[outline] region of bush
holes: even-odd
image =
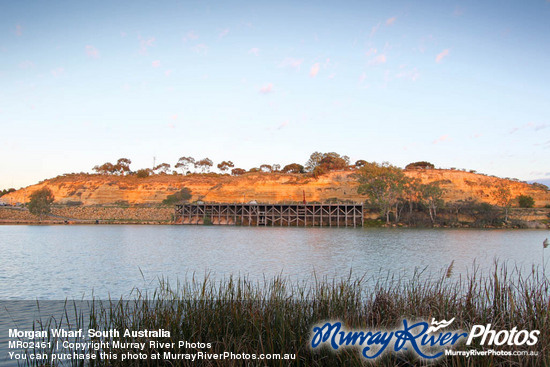
[[[187,188],[184,188],[179,191],[173,194],[166,196],[168,197],[164,200],[163,200],[162,204],[167,205],[174,205],[180,203],[186,202],[192,197],[191,190]]]
[[[137,177],[140,178],[145,178],[149,176],[151,172],[150,171],[152,170],[148,169],[139,169],[136,174]]]
[[[534,205],[534,199],[530,196],[525,195],[521,195],[517,197],[519,206],[521,208],[532,208]]]

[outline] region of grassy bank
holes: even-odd
[[[69,308],[68,313],[77,312],[78,323],[73,328],[89,323],[89,327],[98,330],[121,329],[120,341],[147,341],[130,337],[122,337],[122,330],[164,329],[170,331],[172,337],[155,339],[161,341],[181,341],[212,343],[211,347],[201,350],[210,353],[296,353],[296,361],[270,361],[250,365],[303,366],[324,366],[361,365],[364,361],[358,348],[347,348],[334,352],[325,348],[313,351],[309,348],[312,326],[327,320],[339,320],[350,328],[374,330],[393,329],[402,324],[402,319],[431,321],[456,318],[452,328],[469,332],[474,324],[491,324],[493,330],[540,330],[539,342],[532,347],[511,345],[484,347],[508,351],[525,350],[538,352],[538,356],[445,357],[437,360],[434,364],[445,366],[546,366],[550,361],[549,279],[535,269],[528,275],[520,275],[519,271],[499,264],[490,275],[474,271],[465,278],[449,277],[453,266],[439,274],[418,273],[412,280],[396,279],[389,275],[372,286],[371,279],[350,277],[341,281],[317,280],[311,285],[295,283],[280,277],[259,282],[232,278],[217,281],[210,279],[173,284],[162,281],[156,292],[145,294],[136,290],[131,301],[94,301],[89,314]],[[161,361],[147,360],[124,362],[117,360],[95,362],[91,365],[127,366],[132,365],[180,365],[239,366],[244,365],[242,360],[214,360],[197,364],[179,360]],[[391,352],[375,360],[378,366],[407,366],[428,364],[409,352],[396,354]],[[112,353],[142,352],[149,355],[160,352],[191,353],[200,350],[162,349],[148,346],[144,349],[107,349]],[[455,350],[484,349],[476,343],[467,347],[463,342]],[[35,325],[36,329],[52,327],[57,319]]]

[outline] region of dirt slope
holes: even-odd
[[[190,188],[193,193],[193,200],[202,200],[210,202],[247,202],[253,200],[260,202],[277,202],[302,201],[304,191],[307,201],[322,201],[332,198],[344,199],[359,202],[365,198],[357,194],[357,185],[351,171],[340,171],[314,178],[305,175],[274,173],[253,173],[235,177],[227,175],[203,175],[195,174],[187,176],[158,175],[141,179],[133,176],[71,175],[60,176],[19,190],[8,195],[2,196],[2,200],[8,203],[23,203],[28,201],[28,196],[35,190],[45,186],[51,189],[58,203],[78,202],[87,205],[100,205],[127,202],[131,204],[157,204],[169,195],[184,187]],[[550,192],[525,183],[456,170],[414,170],[405,172],[407,176],[418,178],[424,183],[438,181],[445,190],[445,201],[475,199],[495,204],[493,193],[497,184],[504,182],[509,186],[514,197],[522,194],[532,196],[538,208],[550,204]]]

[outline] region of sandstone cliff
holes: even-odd
[[[270,173],[251,173],[236,177],[227,175],[157,175],[145,178],[133,176],[79,175],[68,175],[56,177],[22,189],[2,197],[3,201],[10,203],[25,203],[32,192],[45,186],[51,188],[57,203],[80,203],[84,205],[101,205],[125,202],[132,204],[157,204],[168,196],[184,187],[191,189],[193,194],[192,200],[201,200],[211,202],[247,202],[253,200],[260,202],[277,202],[302,201],[304,191],[307,201],[324,201],[331,198],[335,198],[360,202],[366,199],[357,193],[357,184],[351,171],[330,172],[317,178],[296,174]],[[425,183],[438,181],[445,190],[444,201],[452,201],[472,199],[495,204],[494,192],[497,184],[504,183],[510,188],[513,196],[528,195],[535,199],[535,206],[540,207],[550,204],[550,192],[525,183],[456,170],[406,170],[405,174],[410,177],[415,177]]]

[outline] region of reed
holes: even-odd
[[[410,353],[387,353],[375,361],[376,366],[410,366],[423,365],[458,366],[542,366],[550,364],[549,280],[535,267],[527,274],[501,263],[496,264],[492,272],[485,274],[475,267],[465,276],[451,276],[453,264],[436,274],[418,270],[413,277],[397,277],[392,274],[356,277],[352,273],[345,279],[314,278],[310,283],[292,281],[282,276],[255,282],[245,277],[216,280],[207,276],[173,284],[163,279],[154,292],[133,291],[131,300],[94,300],[84,316],[77,315],[77,319],[96,330],[116,329],[121,331],[120,341],[137,341],[133,338],[122,338],[123,330],[164,329],[171,332],[171,340],[210,343],[212,348],[202,350],[211,353],[281,353],[296,354],[296,360],[272,360],[250,365],[297,366],[318,366],[363,365],[364,361],[358,349],[346,348],[337,352],[324,348],[314,351],[309,348],[312,326],[327,320],[340,320],[350,328],[375,330],[395,328],[404,317],[410,320],[438,320],[456,318],[452,328],[469,331],[474,324],[491,324],[494,330],[513,329],[540,330],[539,342],[534,347],[516,346],[490,347],[496,349],[537,351],[539,356],[443,357],[434,362],[427,362]],[[149,359],[138,361],[109,360],[90,362],[92,366],[164,365],[169,366],[177,365],[238,366],[247,365],[241,360],[214,360],[195,363],[188,361],[159,361]],[[172,348],[164,349],[147,346],[145,350],[129,349],[107,351],[114,353],[140,352],[150,354],[170,351],[174,353],[192,353],[197,350]],[[455,346],[456,350],[483,349],[479,346]],[[82,362],[74,361],[70,365],[83,365]]]

